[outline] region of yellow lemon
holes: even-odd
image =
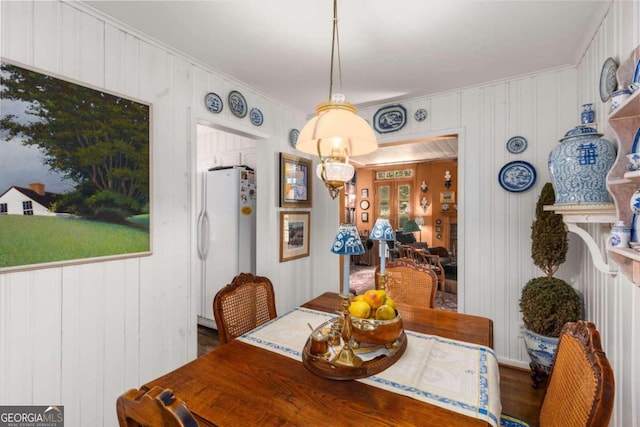
[[[362,318],[368,318],[371,312],[371,308],[367,302],[363,301],[355,301],[350,304],[348,311],[355,317]]]
[[[395,311],[396,307],[397,309],[395,301],[390,297],[387,296],[385,302],[386,305],[390,305]]]
[[[375,313],[375,319],[378,320],[389,320],[395,318],[396,314],[395,313],[395,309],[389,305],[385,304],[384,304],[377,308],[377,309]]]
[[[364,295],[358,295],[353,298],[354,303],[356,301],[364,301]]]

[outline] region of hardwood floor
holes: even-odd
[[[538,389],[534,389],[529,375],[530,371],[500,364],[500,382],[502,409],[503,413],[528,421],[533,427],[537,427],[538,423],[537,419],[544,391],[545,383]],[[198,326],[198,357],[212,350],[219,346],[217,331],[202,326]]]

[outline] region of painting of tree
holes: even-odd
[[[75,249],[67,255],[41,254],[34,262],[66,261],[60,256],[74,259],[150,252],[149,226],[150,220],[150,105],[22,67],[3,60],[0,67],[0,268],[32,263],[30,251],[26,246],[23,253],[8,258],[2,241],[11,242],[14,253],[20,241],[30,236],[31,221],[43,221],[35,216],[45,216],[50,222],[47,228],[67,230],[68,223],[79,226],[104,227],[106,244],[102,250],[78,254]],[[65,184],[65,190],[60,192],[47,192],[31,184],[34,174],[21,171],[19,162],[2,161],[9,158],[9,148],[20,155],[36,152],[41,167],[47,170],[46,179],[52,176]],[[135,234],[130,247],[119,242],[109,242],[114,227],[126,234]],[[47,204],[43,209],[25,209],[34,204]],[[12,232],[2,225],[12,220]]]

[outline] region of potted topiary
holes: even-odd
[[[526,348],[531,360],[531,376],[536,388],[550,372],[562,327],[565,323],[578,320],[581,315],[582,303],[581,298],[574,288],[564,281],[553,276],[561,264],[565,261],[568,248],[568,233],[561,215],[543,209],[545,205],[552,205],[555,201],[555,193],[551,183],[545,183],[536,206],[536,217],[531,227],[532,253],[533,263],[544,272],[545,276],[532,279],[523,288],[520,301],[520,307],[525,328],[524,335]]]

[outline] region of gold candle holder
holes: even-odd
[[[332,362],[338,364],[351,367],[359,367],[363,365],[362,359],[356,355],[350,345],[350,341],[352,333],[351,317],[348,310],[350,303],[349,297],[343,295],[342,307],[343,305],[343,324],[342,331],[343,347]]]
[[[377,289],[386,291],[387,289],[387,280],[386,273],[377,273],[376,276]]]

